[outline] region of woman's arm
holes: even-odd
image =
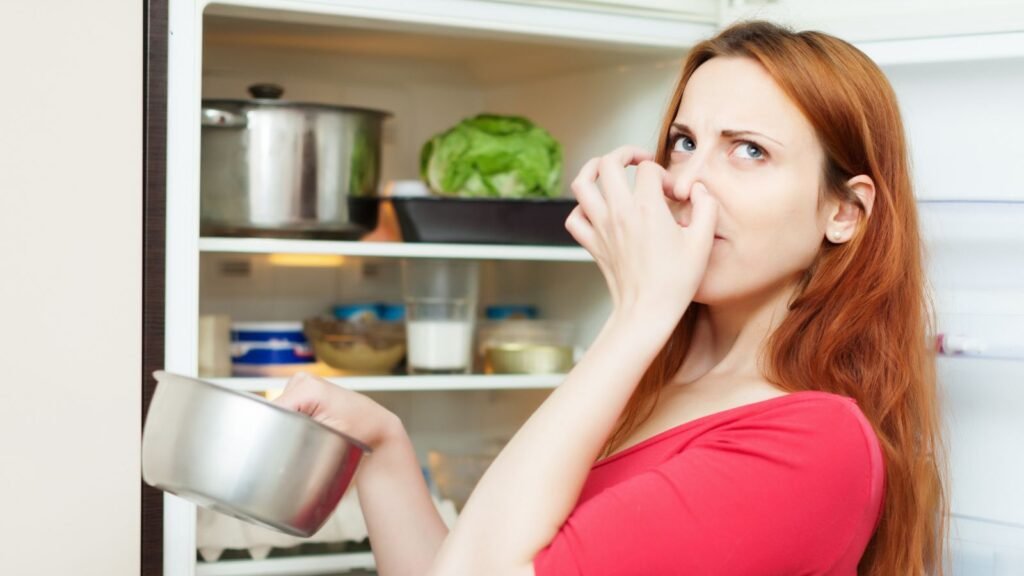
[[[421,576],[432,563],[448,531],[431,498],[412,444],[400,420],[396,417],[378,446],[361,464],[355,479],[360,505],[366,522],[378,572],[382,576]]]
[[[594,257],[610,288],[614,310],[597,339],[567,378],[534,413],[500,453],[475,488],[428,574],[435,576],[532,576],[534,556],[551,542],[577,502],[586,477],[645,371],[672,333],[700,285],[711,252],[717,219],[717,202],[702,185],[676,179],[643,150],[627,146],[585,164],[571,186],[579,204],[566,220],[566,228]],[[675,220],[665,196],[692,203],[690,225]],[[638,164],[635,191],[629,188],[624,167]]]
[[[429,567],[448,531],[430,496],[412,444],[399,417],[367,396],[305,373],[291,377],[283,393],[275,402],[282,406],[301,412],[338,431],[365,443],[372,450],[365,454],[357,469],[355,483],[379,573],[383,576],[421,576]]]
[[[654,358],[675,326],[664,317],[638,311],[633,314],[612,314],[601,333],[566,379],[531,416],[510,441],[481,478],[444,543],[430,572],[431,576],[496,575],[532,575],[533,557],[552,540],[573,508],[589,471],[646,368]]]

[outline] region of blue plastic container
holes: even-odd
[[[231,338],[232,360],[233,365],[246,365],[250,366],[263,365],[299,364],[312,363],[316,360],[303,332],[302,322],[239,322],[232,324]]]

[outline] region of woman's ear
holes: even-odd
[[[847,181],[847,186],[857,195],[864,207],[865,212],[864,216],[865,220],[870,216],[873,206],[875,198],[875,186],[872,179],[866,175],[858,175]]]
[[[839,201],[833,206],[829,219],[826,225],[826,238],[834,243],[842,243],[853,237],[858,222],[862,217],[865,221],[870,215],[873,207],[875,196],[875,187],[872,179],[866,175],[859,175],[847,180],[847,187],[854,192],[863,206],[863,215],[860,207],[853,203],[845,200]]]

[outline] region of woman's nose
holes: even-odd
[[[670,199],[680,202],[688,202],[690,191],[695,183],[700,182],[711,191],[712,187],[706,172],[705,163],[701,158],[695,156],[687,160],[684,165],[674,167],[668,171],[671,182],[670,193]]]
[[[675,220],[683,226],[688,226],[691,220],[692,206],[689,200],[690,193],[695,183],[700,182],[712,193],[714,189],[702,175],[694,170],[685,169],[670,172],[671,186],[666,194],[669,207]]]

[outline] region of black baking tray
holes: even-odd
[[[565,228],[565,220],[578,202],[572,198],[531,199],[453,198],[434,196],[421,197],[390,197],[404,242],[416,242],[579,246]]]

